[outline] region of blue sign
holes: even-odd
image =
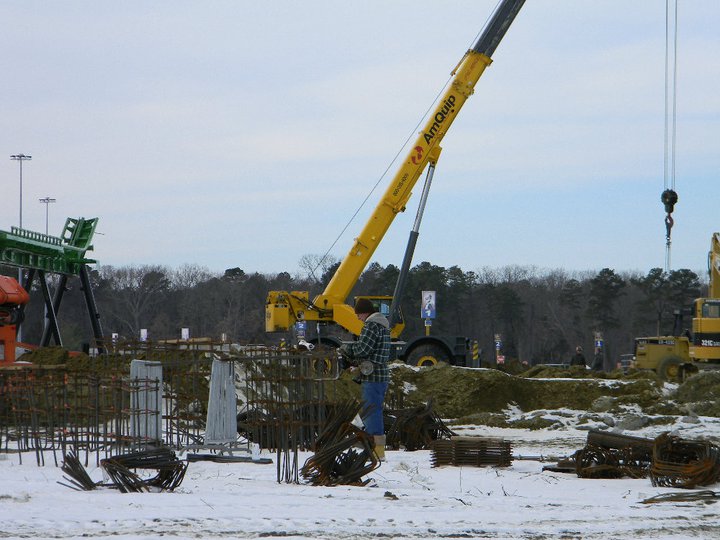
[[[422,291],[421,302],[421,318],[426,319],[434,319],[436,316],[436,291]]]
[[[305,337],[306,327],[306,321],[297,321],[295,325],[297,336],[299,338],[303,338]]]

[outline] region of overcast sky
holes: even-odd
[[[295,272],[304,254],[325,254],[388,167],[494,9],[495,0],[319,2],[60,1],[0,0],[2,78],[0,82],[0,174],[4,204],[0,229],[7,230],[19,220],[19,167],[10,154],[33,155],[23,168],[23,227],[44,232],[46,207],[37,199],[48,196],[58,200],[49,207],[49,232],[59,234],[66,217],[99,217],[94,256],[102,265],[199,264],[217,272],[236,266],[248,272]],[[445,139],[414,260],[471,270],[517,264],[549,269],[642,271],[665,265],[664,210],[659,198],[664,186],[665,0],[529,0],[495,53],[492,63]],[[680,2],[678,33],[676,187],[680,199],[674,214],[672,267],[704,271],[711,234],[720,229],[720,7],[717,0]],[[399,266],[421,191],[418,186],[406,212],[398,217],[372,260]],[[330,253],[343,258],[393,175],[394,166]]]

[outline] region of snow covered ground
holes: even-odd
[[[648,479],[588,480],[570,474],[542,471],[544,465],[553,464],[552,456],[565,456],[584,446],[587,432],[572,427],[529,431],[466,426],[459,430],[464,434],[500,437],[513,441],[515,460],[510,468],[431,467],[431,451],[387,451],[387,462],[369,475],[370,483],[364,487],[317,487],[305,484],[279,484],[276,480],[276,456],[263,451],[262,457],[272,457],[274,464],[190,462],[184,481],[174,492],[126,494],[110,489],[89,492],[75,491],[59,483],[64,473],[53,465],[38,467],[32,454],[26,454],[22,465],[15,454],[0,454],[0,538],[91,538],[95,539],[188,538],[354,539],[372,538],[609,539],[720,538],[718,508],[708,501],[643,504],[643,499],[680,490],[653,487]],[[716,418],[682,419],[672,426],[658,426],[627,434],[651,438],[671,428],[684,438],[720,440],[720,420]],[[91,467],[87,470],[94,481],[102,480],[101,470]],[[551,457],[551,461],[541,462],[539,456]],[[301,454],[300,466],[309,455]]]

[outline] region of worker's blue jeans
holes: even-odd
[[[388,386],[388,382],[363,382],[361,386],[362,400],[362,404],[361,417],[365,426],[365,431],[370,435],[384,435],[383,408],[384,399]]]

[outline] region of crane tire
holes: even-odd
[[[683,369],[682,366],[682,359],[674,355],[665,357],[661,360],[658,366],[657,371],[658,376],[663,380],[673,382],[682,382]]]
[[[424,344],[413,348],[407,357],[406,363],[409,365],[422,367],[425,366],[434,366],[441,362],[451,363],[449,357],[446,351],[438,345],[428,344]]]

